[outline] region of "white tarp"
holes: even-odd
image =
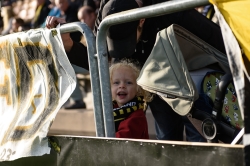
[[[13,160],[21,157],[34,156],[39,156],[50,152],[50,148],[46,136],[53,121],[58,111],[62,105],[69,98],[75,87],[75,73],[65,53],[60,35],[59,29],[50,30],[46,29],[36,29],[0,37],[0,161],[9,160]]]

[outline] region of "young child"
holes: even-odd
[[[145,91],[137,84],[136,80],[139,75],[140,71],[134,63],[124,60],[114,64],[110,68],[110,76],[111,88],[113,104],[113,111],[115,124],[116,134],[116,138],[129,138],[144,139],[148,139],[149,137],[148,133],[148,129],[146,117],[144,112],[146,109],[146,102],[152,101],[152,97],[149,92]]]

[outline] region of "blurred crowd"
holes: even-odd
[[[3,0],[2,3],[0,21],[0,31],[1,35],[4,35],[21,31],[37,28],[41,28],[45,27],[45,21],[47,16],[54,16],[61,17],[65,18],[67,22],[71,22],[78,21],[85,22],[90,28],[94,28],[94,23],[99,7],[101,0]],[[211,5],[205,7],[197,8],[198,11],[207,16],[212,13],[209,10]]]
[[[68,23],[73,22],[83,22],[87,24],[93,30],[97,13],[100,4],[100,0],[3,0],[2,2],[0,27],[0,31],[1,35],[5,35],[18,32],[25,31],[30,29],[43,28],[45,27],[45,23],[47,16],[54,16],[64,18]],[[86,108],[86,105],[83,99],[86,87],[82,87],[78,78],[75,91],[72,94],[69,100],[65,106],[64,104],[64,109],[71,109]],[[90,73],[84,69],[74,65],[72,65],[77,75],[87,75]],[[81,35],[72,33],[72,38],[83,43],[85,42],[83,36],[80,40]]]
[[[94,26],[93,20],[95,20],[95,16],[99,8],[100,0],[3,0],[2,3],[0,22],[0,31],[1,35],[4,35],[17,32],[36,28],[40,28],[45,27],[45,21],[47,16],[54,16],[61,17],[65,18],[67,22],[72,22],[79,21],[84,22],[92,28],[91,26]]]

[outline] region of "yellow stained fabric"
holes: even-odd
[[[48,138],[46,137],[50,127],[58,111],[71,95],[75,88],[76,80],[75,73],[67,57],[62,41],[59,28],[51,30],[46,28],[32,29],[27,31],[10,34],[0,37],[0,163],[3,161],[10,161],[25,157],[34,156],[41,156],[45,154],[49,154],[51,149],[48,145]]]
[[[250,0],[209,0],[211,3],[217,6],[224,17],[226,21],[230,27],[244,52],[247,58],[242,58],[245,60],[244,64],[250,64]]]

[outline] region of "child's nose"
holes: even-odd
[[[125,83],[120,83],[119,89],[120,88],[125,88]]]

